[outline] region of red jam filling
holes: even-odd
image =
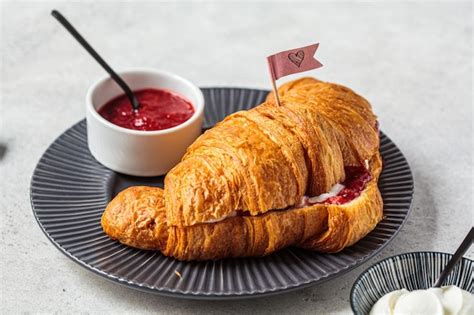
[[[190,102],[178,94],[166,90],[149,88],[147,89],[133,91],[140,104],[139,110],[134,111],[126,95],[119,96],[113,99],[108,102],[98,110],[100,115],[113,124],[129,129],[147,131],[161,130],[170,128],[181,124],[189,119],[194,114],[194,108]]]
[[[345,167],[346,179],[342,184],[345,187],[339,192],[337,196],[331,197],[321,202],[309,202],[310,197],[304,196],[300,204],[282,209],[274,209],[269,211],[283,211],[294,208],[294,207],[299,208],[310,206],[316,204],[326,204],[341,205],[349,202],[361,195],[367,184],[372,178],[371,174],[365,167],[357,166]],[[250,211],[236,210],[234,215],[228,217],[239,216],[251,216]],[[224,217],[219,220],[215,221],[216,222],[226,219],[226,217]]]
[[[360,196],[366,185],[372,178],[370,172],[363,167],[345,167],[346,179],[342,184],[346,187],[341,190],[337,196],[331,197],[320,203],[326,204],[330,204],[339,205],[347,203],[351,201]]]

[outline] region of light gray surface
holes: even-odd
[[[349,313],[349,293],[354,280],[363,270],[382,258],[404,252],[420,250],[453,251],[472,224],[473,193],[472,116],[472,6],[469,2],[418,4],[414,3],[364,4],[224,4],[100,3],[74,4],[41,2],[36,4],[2,2],[2,9],[0,146],[7,149],[0,159],[1,185],[0,194],[1,228],[0,285],[1,295],[0,312],[8,313],[24,311],[105,313],[109,312],[208,313]],[[307,74],[350,86],[371,101],[385,133],[394,140],[407,157],[415,176],[415,195],[412,215],[400,234],[383,252],[368,263],[333,281],[305,290],[270,298],[231,302],[198,302],[164,298],[131,290],[109,282],[76,265],[50,244],[35,222],[29,203],[29,181],[36,163],[47,146],[63,131],[84,117],[84,99],[87,87],[104,73],[48,13],[53,7],[62,11],[114,67],[157,67],[181,74],[201,86],[234,86],[270,88],[264,56],[274,52],[318,41],[322,44],[317,54],[325,67]]]

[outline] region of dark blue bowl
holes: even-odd
[[[351,308],[356,315],[369,314],[372,307],[382,296],[392,291],[404,288],[410,291],[420,289],[427,289],[433,285],[443,269],[453,255],[439,252],[413,252],[390,257],[383,260],[370,267],[359,276],[352,287],[350,298]],[[464,257],[455,267],[443,285],[455,285],[467,291],[473,293],[474,289],[474,283],[473,279],[474,269],[474,261]]]

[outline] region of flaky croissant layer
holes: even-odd
[[[265,255],[288,246],[297,246],[325,252],[335,252],[353,244],[372,230],[382,217],[382,202],[377,185],[381,167],[376,119],[368,102],[347,88],[309,78],[286,83],[279,90],[282,105],[277,107],[271,94],[266,102],[251,110],[238,112],[228,117],[197,139],[188,149],[181,162],[166,175],[164,189],[148,187],[131,187],[118,194],[108,205],[102,218],[102,226],[107,234],[125,244],[139,248],[156,250],[182,260],[199,260],[232,257]],[[345,168],[350,166],[368,166],[371,177],[359,197],[343,205],[317,204],[301,208],[295,207],[304,195],[313,196],[327,192],[336,184],[345,181]]]

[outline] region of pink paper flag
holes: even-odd
[[[309,70],[318,68],[324,66],[319,61],[314,58],[315,53],[320,43],[309,45],[309,46],[298,48],[277,53],[267,57],[272,77],[274,81],[284,76]]]

